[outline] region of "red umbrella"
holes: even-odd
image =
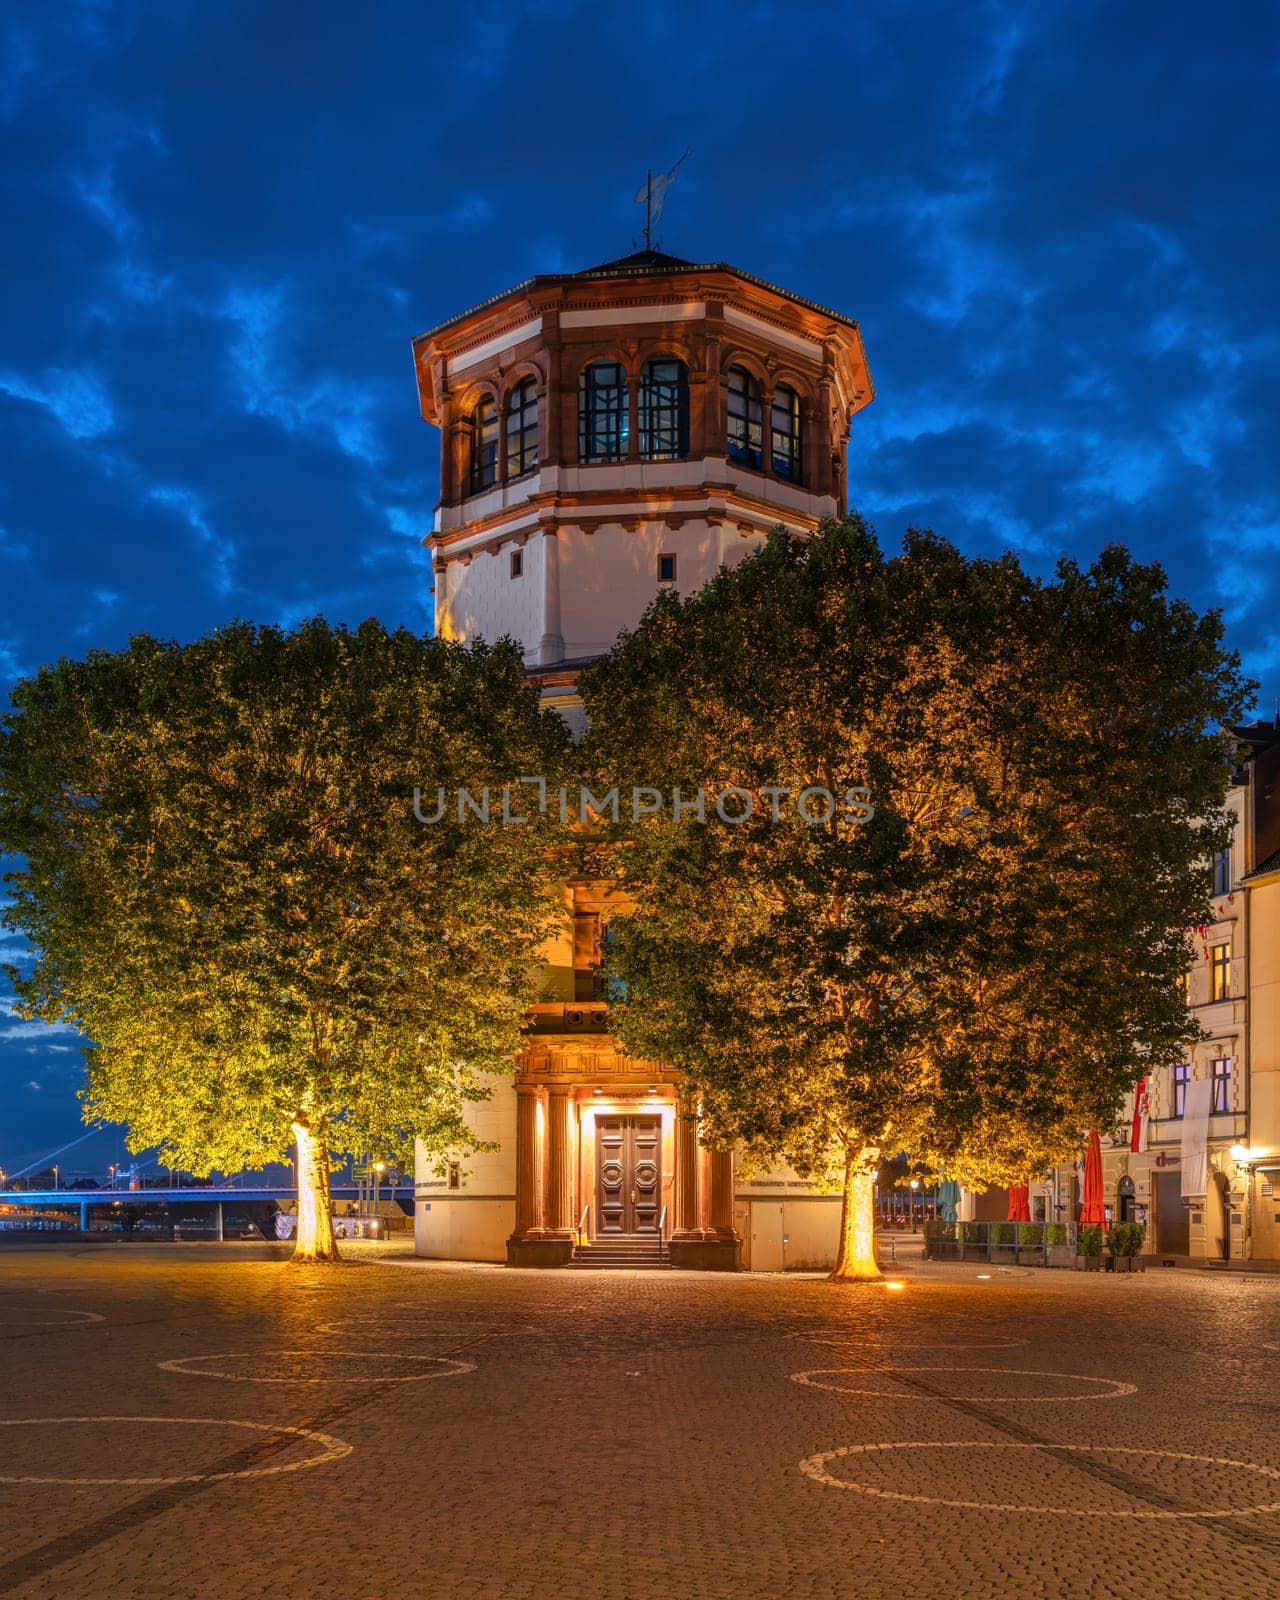
[[[1097,1130],[1091,1130],[1085,1157],[1082,1199],[1079,1216],[1080,1225],[1105,1225],[1106,1220],[1104,1202],[1102,1163],[1100,1140]]]
[[[1008,1207],[1007,1220],[1014,1222],[1030,1222],[1029,1184],[1010,1186],[1008,1193]]]

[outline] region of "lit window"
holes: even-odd
[[[1216,1002],[1229,998],[1231,985],[1231,963],[1229,942],[1214,945],[1211,949],[1210,984],[1210,1002]]]
[[[1216,854],[1214,858],[1213,871],[1214,883],[1213,892],[1215,896],[1227,895],[1231,890],[1231,854],[1229,848]]]
[[[512,479],[534,470],[538,463],[538,405],[536,379],[528,378],[520,383],[510,397],[506,428],[507,476]]]
[[[1230,1090],[1232,1058],[1216,1058],[1211,1062],[1212,1074],[1211,1114],[1225,1114],[1231,1111]]]
[[[470,492],[474,493],[492,486],[496,482],[498,451],[498,424],[496,407],[492,398],[486,397],[477,404],[470,417],[470,459],[469,470]]]
[[[518,549],[510,553],[510,578],[516,579],[522,576],[523,566],[523,551]]]
[[[801,435],[799,394],[783,384],[775,389],[771,412],[771,464],[774,475],[798,483],[801,477]]]
[[[584,463],[623,460],[627,453],[629,434],[628,395],[625,374],[621,364],[601,361],[590,364],[581,374],[579,402],[579,454]]]
[[[672,554],[660,554],[658,558],[658,582],[663,583],[674,583],[676,578],[676,556]]]
[[[686,457],[689,446],[689,400],[687,374],[683,363],[673,359],[655,359],[646,363],[641,378],[639,417],[641,456],[647,459],[672,460]]]
[[[1172,1115],[1176,1120],[1184,1117],[1190,1070],[1189,1063],[1174,1064],[1172,1071]]]
[[[763,465],[763,411],[762,388],[761,383],[741,367],[731,367],[728,374],[729,386],[727,412],[727,444],[729,459],[757,469]]]

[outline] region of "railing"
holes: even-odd
[[[1049,1223],[1021,1222],[947,1222],[931,1219],[924,1224],[925,1256],[932,1260],[975,1260],[1003,1264],[1023,1264],[1045,1266],[1075,1266],[1078,1226],[1073,1222]]]
[[[658,1223],[658,1238],[660,1259],[666,1257],[665,1227],[669,1208],[664,1204],[661,1211]]]
[[[575,1247],[585,1245],[587,1241],[587,1222],[590,1210],[590,1202],[584,1206],[580,1216],[576,1232]]]

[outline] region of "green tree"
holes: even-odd
[[[972,561],[929,533],[909,532],[900,555],[887,560],[866,525],[853,517],[804,542],[777,530],[763,549],[684,600],[668,592],[580,683],[592,722],[587,760],[614,783],[724,792],[725,814],[752,813],[744,822],[674,820],[671,806],[631,827],[615,846],[615,870],[636,911],[612,926],[607,960],[626,997],[610,1015],[628,1050],[677,1066],[713,1144],[740,1143],[750,1161],[789,1159],[801,1173],[843,1188],[838,1277],[875,1276],[872,1188],[878,1162],[901,1152],[973,1185],[1015,1181],[1077,1151],[1089,1126],[1109,1126],[1137,1073],[1179,1058],[1190,1032],[1182,991],[1188,925],[1204,920],[1209,884],[1201,862],[1226,838],[1222,806],[1231,740],[1218,730],[1240,715],[1248,689],[1221,643],[1220,621],[1166,597],[1162,573],[1110,548],[1089,571],[1064,561],[1052,582],[1032,580],[1012,557]],[[830,817],[821,795],[796,803],[814,785],[838,798]]]
[[[299,1220],[295,1260],[336,1256],[327,1197],[331,1157],[369,1153],[397,1161],[419,1137],[429,1151],[475,1143],[462,1118],[466,1101],[484,1096],[480,1074],[511,1070],[525,1008],[536,990],[536,950],[556,906],[547,875],[547,823],[537,816],[521,827],[459,819],[451,794],[461,784],[476,796],[534,773],[556,780],[570,744],[560,719],[542,715],[513,645],[462,647],[367,623],[352,632],[314,619],[292,633],[240,623],[184,646],[140,635],[124,651],[57,663],[19,684],[0,736],[0,845],[21,857],[4,923],[25,935],[39,954],[29,977],[10,970],[22,1015],[75,1024],[88,1038],[85,1117],[126,1121],[134,1150],[159,1143],[164,1161],[200,1173],[260,1166],[296,1148]],[[439,823],[419,819],[435,812],[437,784],[451,792]]]

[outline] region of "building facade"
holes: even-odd
[[[1112,1219],[1147,1223],[1147,1253],[1161,1259],[1200,1262],[1260,1260],[1280,1262],[1280,879],[1280,721],[1254,723],[1237,731],[1246,755],[1231,780],[1225,804],[1233,825],[1231,845],[1214,860],[1211,922],[1189,930],[1192,958],[1187,975],[1187,1004],[1202,1033],[1181,1062],[1154,1074],[1146,1081],[1142,1108],[1130,1097],[1121,1126],[1102,1135],[1105,1199]],[[1075,1217],[1080,1183],[1072,1168],[1060,1168],[1033,1189],[1037,1215],[1064,1220]],[[1134,1112],[1142,1110],[1137,1152],[1131,1148]]]
[[[514,637],[546,705],[580,732],[584,716],[575,688],[578,671],[638,620],[661,587],[690,592],[758,547],[776,524],[803,533],[845,510],[847,452],[852,418],[874,395],[857,323],[724,264],[697,264],[646,251],[584,272],[536,277],[425,333],[413,345],[422,416],[441,432],[441,484],[432,549],[437,633],[459,639]],[[599,977],[601,929],[618,904],[610,884],[580,879],[565,883],[563,928],[544,953],[547,999],[532,1009],[515,1079],[495,1082],[491,1099],[473,1108],[475,1132],[498,1147],[449,1164],[441,1176],[418,1164],[416,1249],[425,1256],[560,1266],[583,1248],[649,1249],[661,1238],[672,1263],[704,1268],[819,1266],[834,1260],[839,1204],[785,1171],[736,1182],[732,1153],[703,1149],[695,1119],[679,1112],[676,1077],[660,1064],[627,1058],[609,1035]]]

